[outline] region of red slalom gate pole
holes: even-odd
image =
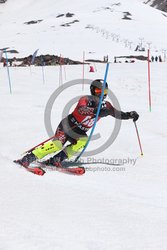
[[[63,83],[62,69],[63,61],[63,59],[61,53],[60,55],[60,59],[59,63],[60,65],[59,78],[59,85],[60,87]]]
[[[85,64],[84,66],[85,60],[85,51],[83,51],[83,64],[82,77],[83,80],[82,85],[82,90],[84,90],[84,86],[85,72]]]
[[[23,154],[29,153],[33,151],[36,147],[40,146],[49,141],[55,138],[56,136],[55,135],[51,137],[42,142],[28,150],[22,153]]]
[[[151,84],[150,70],[150,51],[148,48],[148,88],[149,102],[149,109],[151,113],[151,86],[150,82]]]
[[[141,155],[142,156],[143,156],[143,152],[142,148],[139,134],[136,122],[134,122],[135,127],[137,136],[140,149]]]

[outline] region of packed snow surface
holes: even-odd
[[[88,169],[84,176],[72,176],[49,170],[43,177],[36,176],[15,165],[11,161],[20,157],[21,153],[48,137],[44,123],[44,112],[47,101],[51,95],[59,85],[60,67],[48,67],[44,68],[45,76],[45,83],[43,83],[42,71],[41,67],[21,68],[11,68],[10,73],[12,85],[12,95],[9,91],[7,73],[5,68],[0,68],[1,86],[0,85],[1,106],[0,113],[1,117],[0,188],[0,250],[20,250],[25,249],[30,250],[47,249],[51,250],[96,249],[131,249],[135,250],[158,249],[166,249],[167,213],[167,197],[166,192],[167,184],[166,180],[167,176],[166,167],[167,162],[166,151],[167,123],[166,108],[166,99],[167,89],[165,80],[166,76],[166,63],[153,63],[151,67],[152,111],[149,111],[148,100],[147,71],[147,63],[136,63],[132,64],[111,64],[108,77],[109,86],[118,99],[122,110],[127,111],[136,110],[141,116],[137,124],[145,156],[141,156],[134,125],[131,120],[123,121],[120,132],[115,142],[105,151],[90,157],[82,157],[83,165]],[[52,110],[52,127],[56,128],[61,119],[64,106],[75,96],[89,94],[89,85],[84,85],[84,91],[80,84],[62,92],[56,101]],[[95,134],[100,133],[101,138],[90,143],[88,150],[95,148],[106,140],[113,129],[114,118],[108,117],[98,122]],[[81,78],[82,72],[82,66],[65,66],[66,78],[63,72],[63,82]],[[92,79],[104,76],[105,65],[96,64],[97,71],[89,74],[89,66],[85,67],[85,78]],[[107,163],[119,163],[124,163],[120,166],[108,165]]]

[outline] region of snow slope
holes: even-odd
[[[86,58],[93,58],[103,59],[104,55],[108,54],[111,61],[115,55],[134,54],[134,50],[138,44],[142,43],[146,49],[150,46],[153,51],[157,50],[162,53],[162,49],[166,49],[166,45],[167,41],[165,36],[167,19],[161,12],[135,0],[123,0],[117,1],[102,0],[82,1],[72,0],[69,5],[67,0],[56,1],[52,0],[44,1],[46,0],[35,1],[29,0],[25,1],[19,0],[8,0],[6,3],[0,6],[0,32],[3,37],[0,42],[0,48],[7,47],[18,50],[21,56],[25,56],[27,53],[32,54],[37,48],[41,49],[39,53],[47,53],[62,54],[66,57],[70,57],[76,59],[81,59],[83,50],[86,52]],[[34,20],[44,20],[36,24],[27,25],[23,23]],[[69,27],[60,26],[76,20],[80,21],[74,23]],[[69,12],[74,14],[73,18],[64,16]],[[129,13],[130,20],[122,19]],[[62,17],[56,17],[61,14],[65,15]],[[71,51],[71,44],[73,48]]]
[[[42,71],[41,67],[21,68],[10,68],[10,74],[12,86],[12,94],[9,93],[7,72],[5,68],[0,67],[0,149],[0,250],[73,250],[77,249],[86,250],[166,250],[167,212],[166,178],[167,174],[166,167],[167,163],[166,150],[167,124],[166,108],[167,104],[166,63],[151,63],[151,71],[152,113],[148,107],[147,63],[133,63],[110,64],[109,74],[107,80],[111,89],[117,97],[123,111],[135,110],[140,114],[140,118],[137,122],[145,155],[141,157],[133,121],[124,121],[116,141],[104,151],[90,159],[82,156],[83,165],[88,168],[84,176],[79,177],[62,174],[57,172],[49,171],[42,177],[36,176],[14,165],[12,161],[21,156],[21,153],[48,137],[44,122],[44,112],[48,99],[59,85],[60,67],[45,67],[45,84],[43,84]],[[134,53],[133,49],[125,48],[125,38],[133,42],[132,46],[135,47],[139,38],[144,38],[143,42],[152,41],[151,48],[152,53],[159,54],[154,47],[162,49],[166,47],[165,29],[166,19],[159,11],[135,1],[120,0],[121,5],[112,5],[119,2],[111,1],[71,1],[70,7],[66,0],[52,1],[9,0],[4,4],[0,5],[0,31],[3,36],[0,41],[0,48],[8,46],[13,49],[19,49],[19,56],[26,55],[33,52],[36,48],[40,48],[40,53],[61,53],[72,58],[80,59],[84,49],[87,57],[91,56],[100,58],[108,53],[110,59],[115,55]],[[51,120],[54,131],[62,117],[63,108],[73,97],[89,93],[89,88],[86,84],[83,91],[80,84],[61,93],[53,107]],[[106,141],[114,125],[114,118],[108,117],[101,120],[98,124],[95,133],[100,133],[100,139],[91,142],[88,149],[94,149]],[[82,78],[82,66],[66,66],[63,70],[63,82]],[[96,64],[97,72],[89,73],[89,66],[85,66],[85,79],[104,78],[105,64]],[[122,20],[122,11],[132,11],[132,21]],[[55,18],[59,14],[69,12],[76,13],[73,18]],[[80,19],[79,23],[75,23],[70,27],[62,27],[61,24],[73,19]],[[120,36],[120,42],[116,42],[112,37],[106,38],[107,31]],[[35,19],[45,19],[37,24],[27,26],[23,23]],[[107,162],[124,163],[122,166],[108,165]],[[99,29],[84,29],[88,24]],[[111,8],[105,10],[106,5]]]
[[[58,87],[59,67],[45,67],[45,74],[46,84],[42,84],[42,77],[41,68],[24,68],[12,68],[10,72],[13,86],[13,95],[9,94],[6,69],[0,68],[1,84],[0,88],[1,104],[0,115],[1,119],[0,162],[1,171],[0,178],[0,250],[20,250],[24,249],[31,250],[47,249],[52,250],[70,250],[79,249],[86,250],[101,249],[108,250],[112,249],[127,250],[166,249],[167,211],[166,179],[167,175],[166,168],[167,161],[166,154],[166,141],[167,131],[165,125],[167,121],[166,110],[166,99],[167,89],[165,80],[166,76],[166,64],[152,64],[152,112],[148,112],[147,87],[147,67],[145,63],[137,64],[111,64],[108,79],[110,87],[117,97],[123,111],[138,110],[141,119],[137,122],[143,146],[144,156],[140,156],[136,133],[132,121],[124,121],[116,141],[105,151],[95,156],[93,161],[108,160],[127,160],[125,164],[114,170],[112,165],[90,163],[84,165],[91,168],[82,178],[49,171],[44,177],[35,176],[14,165],[11,160],[19,157],[21,153],[47,137],[43,120],[44,111],[46,103],[53,91]],[[62,94],[55,104],[52,115],[52,123],[54,130],[61,119],[63,107],[70,99],[78,94],[82,95],[90,91],[87,85],[83,92],[80,84]],[[96,133],[101,133],[101,138],[96,142],[91,142],[90,147],[92,148],[106,140],[114,122],[113,118],[108,117],[100,121],[97,126]],[[66,75],[68,81],[79,78],[82,72],[82,66],[67,66]],[[104,75],[105,65],[96,65],[98,71],[92,75],[85,69],[86,78],[98,78]],[[129,163],[130,159],[137,160],[135,165]],[[83,158],[86,164],[88,159]],[[105,166],[108,171],[104,171]]]

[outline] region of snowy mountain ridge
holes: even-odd
[[[143,2],[143,3],[148,4],[153,7],[165,12],[167,12],[167,1],[165,0],[146,0],[144,1]]]
[[[149,47],[154,51],[158,50],[162,52],[166,48],[167,40],[163,35],[167,26],[167,18],[160,12],[144,4],[137,0],[104,1],[100,0],[94,0],[90,1],[86,0],[82,3],[76,0],[72,0],[69,6],[66,0],[57,1],[51,0],[36,0],[35,2],[30,0],[25,1],[19,0],[8,0],[5,4],[0,6],[0,31],[3,37],[0,42],[0,49],[7,47],[11,49],[15,49],[19,52],[19,56],[27,56],[27,52],[31,55],[38,47],[42,54],[47,53],[62,54],[73,59],[80,59],[83,51],[95,58],[101,58],[105,55],[109,55],[109,58],[124,54],[128,55],[133,54],[135,49],[138,45],[146,49]],[[71,45],[75,46],[75,51],[71,52]]]

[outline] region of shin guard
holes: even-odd
[[[41,159],[47,155],[58,151],[62,150],[62,143],[58,140],[54,140],[56,141],[50,141],[39,147],[38,147],[31,152],[39,159]]]

